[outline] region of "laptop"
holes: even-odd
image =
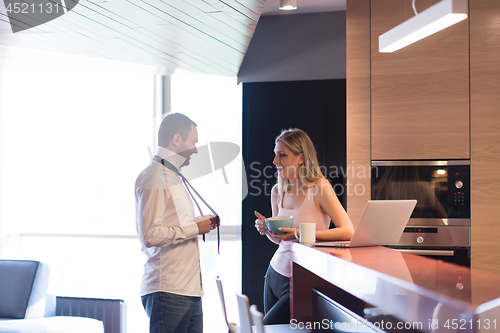
[[[350,241],[336,241],[316,243],[311,243],[312,246],[343,247],[361,247],[397,244],[412,213],[418,200],[370,200],[365,207],[359,222]]]

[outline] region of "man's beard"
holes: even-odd
[[[185,166],[189,165],[190,159],[190,157],[188,157],[181,165],[179,168],[181,168]]]

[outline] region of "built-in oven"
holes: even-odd
[[[470,160],[438,160],[392,161],[372,161],[371,174],[371,198],[378,200],[409,199],[417,199],[417,204],[398,244],[389,246],[404,251],[426,256],[470,267]]]

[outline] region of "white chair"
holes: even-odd
[[[216,279],[216,283],[218,288],[220,299],[225,321],[228,327],[230,333],[232,333],[239,332],[239,328],[236,324],[228,322],[224,296],[223,289],[221,280],[217,277]]]
[[[240,333],[252,333],[252,321],[250,316],[249,307],[249,301],[247,295],[237,294],[237,302],[240,321]]]
[[[264,333],[263,315],[264,314],[259,311],[258,310],[256,305],[251,305],[250,308],[251,317],[254,325],[254,333]]]
[[[240,328],[239,333],[259,333],[263,332],[268,333],[287,333],[285,332],[294,333],[308,333],[312,331],[305,329],[291,328],[289,324],[263,325],[262,319],[263,315],[260,320],[260,321],[256,323],[252,321],[250,311],[250,307],[248,298],[246,295],[238,294],[237,295],[238,308],[240,320]],[[260,322],[260,328],[257,328],[257,326]]]

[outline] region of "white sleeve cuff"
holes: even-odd
[[[199,231],[197,224],[196,225],[195,221],[184,226],[183,227],[185,231],[186,238],[190,238],[198,235]]]

